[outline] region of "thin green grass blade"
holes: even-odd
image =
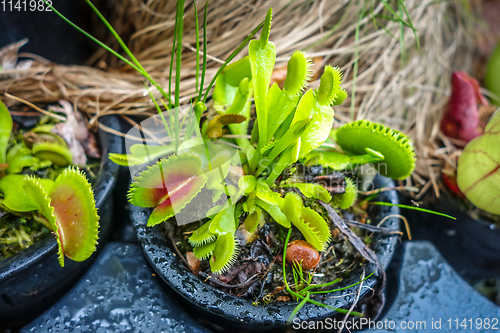
[[[205,4],[204,15],[203,34],[204,32],[203,47],[203,57],[202,74],[198,99],[198,101],[202,101],[203,90],[206,72],[207,62],[207,29],[206,31],[207,25],[207,20],[208,4],[208,0],[207,0]]]
[[[398,7],[400,12],[400,16],[401,20],[399,24],[400,26],[400,42],[401,62],[401,68],[405,67],[404,66],[406,56],[405,53],[405,48],[404,33],[403,14],[402,8],[401,5],[401,1],[398,1]]]
[[[286,325],[290,325],[297,314],[305,304],[309,301],[310,297],[310,295],[308,292],[305,297],[294,309],[290,315],[286,323],[288,324]]]
[[[416,29],[413,24],[411,18],[409,14],[406,6],[404,2],[404,0],[400,0],[401,2],[402,7],[408,20],[408,24],[409,26],[412,30],[414,34],[417,45],[417,49],[420,49],[420,44],[419,39],[417,34]]]
[[[182,48],[183,50],[182,42],[183,38],[184,14],[184,10],[185,0],[178,0],[177,3],[178,23],[176,35],[177,35],[176,61],[176,78],[175,103],[175,107],[179,107],[180,91],[180,76],[182,57]],[[178,125],[178,113],[177,115],[176,125]]]
[[[158,113],[160,116],[162,120],[164,126],[170,136],[172,136],[172,134],[161,109],[156,100],[154,96],[146,84],[145,82],[144,85],[154,103]]]
[[[401,204],[395,204],[384,202],[368,202],[368,204],[375,205],[385,206],[389,206],[393,207],[393,206],[402,208],[407,209],[419,211],[432,214],[441,216],[456,220],[456,218],[452,216],[442,213],[418,207]]]
[[[176,71],[175,94],[175,106],[176,110],[174,113],[174,119],[175,141],[176,153],[179,146],[179,113],[177,108],[180,106],[180,75],[182,59],[182,42],[183,38],[184,14],[184,10],[185,0],[177,0],[177,11],[176,18],[177,22],[176,33],[177,37],[176,58]]]
[[[135,70],[144,75],[143,71],[139,68],[132,62],[121,55],[93,36],[75,24],[54,8],[51,3],[47,0],[43,0],[48,7],[50,9],[62,19],[71,26],[84,35],[93,41],[97,44],[105,49],[124,62]]]
[[[122,48],[127,54],[135,65],[141,70],[140,72],[149,80],[153,83],[162,94],[166,98],[170,99],[170,96],[166,96],[166,94],[160,85],[155,82],[149,74],[143,67],[130,50],[112,26],[104,17],[99,11],[93,4],[90,0],[85,0],[87,3],[98,16],[99,18],[106,26],[118,42]]]
[[[197,1],[193,1],[195,16],[196,39],[196,63],[195,84],[195,93],[199,93],[197,92],[203,88],[198,86],[199,80],[199,75],[200,55],[199,56],[200,46],[199,29],[198,16],[196,2]]]
[[[355,33],[355,45],[356,43],[355,52],[355,56],[354,54],[355,60],[353,66],[352,90],[351,97],[351,106],[350,115],[351,121],[354,121],[354,117],[356,97],[356,84],[358,71],[359,51],[359,44],[358,46],[359,38],[359,33],[362,17],[363,19],[363,13],[361,13],[356,26]]]
[[[176,14],[175,22],[175,26],[173,40],[172,44],[171,55],[169,71],[169,96],[171,96],[172,92],[172,80],[173,68],[175,52],[176,47],[177,43],[176,43],[178,24],[178,15]],[[173,108],[174,106],[171,100],[169,98],[169,102],[170,108]]]
[[[341,281],[341,278],[338,278],[334,280],[327,283],[314,285],[311,285],[303,289],[303,292],[308,291],[312,289],[317,288],[327,287],[335,284]]]

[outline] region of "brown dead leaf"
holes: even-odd
[[[186,255],[186,259],[189,265],[194,272],[197,273],[199,272],[200,268],[201,261],[197,259],[193,252],[187,252]]]
[[[78,165],[85,165],[87,162],[87,156],[96,158],[100,158],[100,153],[97,147],[97,141],[92,132],[89,131],[83,117],[79,112],[74,110],[72,104],[64,100],[60,100],[59,102],[62,107],[53,107],[53,110],[65,113],[66,115],[66,121],[55,125],[52,131],[62,137],[66,142],[73,156],[73,164]]]
[[[3,70],[7,70],[14,69],[16,66],[19,50],[23,46],[29,41],[26,38],[22,40],[8,45],[0,49],[0,65]]]

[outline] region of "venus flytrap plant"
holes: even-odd
[[[255,99],[257,118],[250,142],[243,138],[237,141],[246,151],[248,165],[244,165],[247,175],[237,198],[242,197],[242,209],[248,216],[244,223],[247,230],[256,233],[263,211],[284,228],[295,226],[318,251],[324,250],[331,239],[330,227],[320,214],[305,206],[300,196],[290,193],[283,195],[270,190],[284,171],[298,161],[309,163],[316,156],[319,163],[327,161],[329,165],[343,165],[333,169],[341,169],[354,164],[362,164],[384,160],[384,153],[388,154],[392,163],[401,155],[402,146],[408,142],[400,136],[384,138],[390,129],[379,135],[375,132],[373,141],[360,153],[358,147],[363,141],[362,128],[346,146],[342,144],[343,133],[350,130],[339,129],[339,144],[347,152],[314,152],[329,136],[333,121],[333,106],[341,104],[348,94],[341,87],[342,76],[338,68],[327,66],[321,78],[319,88],[303,93],[310,76],[310,60],[304,52],[298,50],[290,57],[284,88],[280,89],[276,84],[268,88],[276,57],[275,46],[269,39],[272,13],[270,9],[263,24],[260,38],[249,43],[249,55],[234,63],[221,68],[216,76],[213,97],[216,116],[206,120],[201,132],[208,139],[220,137],[226,124],[237,135],[247,134],[251,96]],[[217,153],[208,151],[208,157],[201,151],[176,154],[161,160],[135,178],[129,191],[129,201],[138,206],[154,208],[147,225],[153,226],[171,218],[192,201],[203,187],[215,191],[214,200],[235,187],[212,179],[206,180],[202,173],[217,169],[222,163],[211,165],[212,155]],[[240,222],[234,218],[234,202],[209,211],[210,221],[194,233],[189,240],[200,260],[209,257],[209,262],[213,273],[222,273],[230,267],[237,254],[237,247],[234,234]],[[114,161],[123,165],[138,165],[172,152],[172,146],[142,148],[132,145],[130,154],[125,156],[111,155]],[[295,182],[283,182],[283,188],[295,188],[305,195],[328,203],[332,200],[330,194],[318,185]],[[354,188],[349,186],[346,195],[337,195],[335,202],[343,208],[347,208],[355,202]],[[198,118],[205,105],[199,101],[194,107]],[[170,178],[175,179],[179,185],[166,189]],[[222,171],[222,180],[228,174],[230,167]],[[382,126],[364,122],[374,128],[382,130]],[[414,165],[409,163],[404,170],[408,173]],[[360,142],[352,149],[352,142]],[[160,109],[151,94],[159,113]]]
[[[98,238],[99,220],[91,186],[86,177],[80,170],[74,167],[64,168],[72,163],[72,156],[64,140],[50,131],[51,125],[40,126],[22,135],[11,135],[12,129],[12,119],[8,110],[0,100],[0,117],[3,121],[0,133],[1,151],[6,166],[0,176],[0,194],[4,196],[0,201],[0,209],[7,214],[24,219],[31,219],[45,226],[54,233],[58,244],[59,264],[64,267],[64,256],[76,261],[85,261],[95,250]],[[32,175],[20,174],[26,167],[30,167],[31,171],[52,167],[54,168],[53,172],[55,180],[42,178]],[[15,143],[20,138],[21,142]]]
[[[168,112],[169,124],[165,124],[165,131],[174,137],[176,144],[161,142],[161,147],[142,144],[132,145],[128,155],[110,155],[111,159],[120,165],[137,166],[153,163],[132,179],[128,199],[134,205],[153,208],[147,226],[154,226],[178,216],[196,199],[201,191],[211,190],[214,206],[206,212],[205,223],[195,230],[188,239],[194,254],[200,260],[208,259],[212,274],[223,274],[235,263],[240,247],[249,245],[255,238],[260,228],[269,220],[288,230],[284,253],[293,227],[299,230],[308,243],[317,251],[325,251],[332,240],[330,226],[322,214],[310,207],[311,200],[328,203],[340,209],[347,209],[355,203],[357,192],[353,182],[346,179],[346,192],[333,195],[320,185],[305,183],[293,170],[296,163],[308,165],[320,164],[337,171],[344,171],[355,165],[387,163],[385,175],[398,179],[407,177],[413,169],[415,160],[410,140],[403,135],[387,127],[367,121],[354,122],[343,126],[334,133],[335,141],[342,150],[325,150],[322,145],[330,135],[334,119],[333,106],[341,104],[347,97],[346,91],[341,87],[342,75],[337,67],[325,66],[318,88],[304,91],[310,78],[310,60],[304,51],[296,51],[291,55],[283,90],[276,84],[269,87],[276,57],[276,48],[270,40],[272,9],[268,11],[264,22],[257,27],[228,58],[218,71],[203,94],[203,84],[205,77],[207,45],[206,28],[207,6],[204,17],[204,43],[201,84],[196,87],[199,94],[193,108],[196,120],[195,126],[188,131],[199,134],[193,139],[190,134],[183,137],[187,141],[181,142],[178,125],[185,122],[179,118],[179,109],[171,110],[172,105],[179,106],[179,79],[184,0],[177,3],[176,28],[173,50],[176,50],[176,73],[175,102],[162,111],[153,94],[149,91],[156,108],[164,123],[163,113]],[[295,271],[296,278],[305,283],[300,290],[292,291],[287,284],[284,259],[284,282],[288,292],[301,301],[296,310],[308,302],[344,313],[348,311],[327,306],[312,299],[318,288],[330,287],[338,280],[315,286],[301,276],[300,268]],[[212,140],[222,137],[226,126],[237,137],[234,141],[241,149],[240,153],[244,162],[241,168],[231,163],[231,153],[226,149],[212,147]],[[119,43],[133,61],[120,58],[139,72],[163,93],[161,89],[137,62],[124,43]],[[250,140],[247,139],[252,96],[255,100],[256,118]],[[211,88],[215,83],[212,109],[203,117],[206,107],[205,102]],[[248,56],[229,64],[248,42]],[[260,38],[250,41],[251,37],[262,27]],[[243,239],[237,240],[236,236],[239,232],[247,234]],[[224,193],[228,202],[217,202]]]

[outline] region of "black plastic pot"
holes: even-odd
[[[160,277],[166,282],[168,286],[177,292],[182,302],[190,307],[190,313],[196,313],[196,318],[216,329],[236,331],[262,331],[268,329],[275,330],[279,327],[284,327],[287,319],[297,304],[290,302],[286,303],[276,302],[265,305],[253,306],[251,300],[236,297],[221,291],[205,283],[190,272],[176,256],[171,249],[166,239],[162,234],[159,227],[147,228],[146,224],[151,210],[131,206],[131,218],[137,231],[138,238],[144,250],[146,257]],[[398,237],[377,235],[374,239],[372,248],[377,255],[383,267],[387,268],[395,250]],[[334,311],[307,303],[301,310],[297,317],[302,320],[319,320],[336,315]],[[321,300],[332,307],[345,308],[353,303],[355,287],[335,294],[342,297]],[[379,221],[386,216],[393,214],[399,214],[399,207],[371,206],[370,215],[374,221]],[[381,192],[379,200],[398,203],[398,198],[395,191]],[[399,222],[397,218],[389,218],[383,225],[392,230],[399,230]],[[355,272],[342,282],[342,287],[358,282],[360,274]],[[376,285],[380,278],[374,276],[365,282],[364,294]],[[395,185],[391,182],[387,183],[388,179],[377,176],[374,183],[378,187]],[[369,272],[376,270],[376,266],[370,264],[365,271]]]
[[[94,253],[87,261],[79,263],[66,258],[64,268],[60,267],[57,258],[57,244],[54,236],[48,235],[32,246],[7,259],[0,261],[0,322],[14,326],[26,323],[39,315],[54,303],[72,287],[88,268],[96,257],[98,253]],[[100,218],[99,244],[97,252],[103,247],[109,237],[112,230],[113,204],[113,191],[118,177],[119,167],[107,158],[109,152],[123,153],[124,149],[122,138],[99,130],[99,139],[102,149],[103,158],[98,178],[93,185],[96,204]],[[118,118],[114,116],[107,116],[100,119],[102,123],[109,127],[120,130],[120,124]]]
[[[418,212],[411,212],[407,217],[415,239],[423,239],[432,241],[452,267],[465,279],[473,283],[477,279],[500,278],[500,229],[491,223],[480,219],[475,219],[468,213],[466,204],[460,199],[445,189],[441,189],[441,197],[437,199],[433,193],[425,194],[422,207],[453,216],[456,220],[430,214]]]

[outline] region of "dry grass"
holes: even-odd
[[[413,138],[419,163],[408,185],[417,185],[423,189],[416,197],[421,195],[436,182],[445,163],[454,152],[451,143],[440,133],[438,123],[449,94],[451,72],[455,70],[467,70],[471,67],[473,44],[467,34],[470,24],[468,9],[462,7],[461,1],[409,0],[404,1],[421,42],[421,48],[417,51],[415,38],[410,28],[405,28],[403,48],[400,43],[400,23],[378,18],[378,25],[374,26],[373,15],[381,14],[383,7],[379,1],[373,1],[374,7],[367,1],[294,1],[284,0],[256,1],[222,1],[212,0],[209,4],[207,33],[209,58],[206,85],[220,64],[263,18],[268,7],[273,6],[274,14],[271,39],[276,44],[278,57],[276,67],[285,65],[288,57],[295,49],[306,49],[317,61],[316,71],[329,63],[340,67],[345,73],[344,86],[351,97],[355,89],[355,100],[347,99],[342,106],[336,108],[336,126],[352,119],[371,119],[404,131]],[[100,116],[115,113],[128,115],[154,112],[154,107],[142,83],[143,79],[109,55],[99,51],[91,60],[106,71],[83,66],[60,66],[41,60],[34,61],[29,69],[17,68],[7,69],[0,73],[0,90],[33,103],[54,103],[61,99],[70,100],[80,110],[90,114],[90,125],[96,125]],[[175,1],[121,0],[115,2],[112,24],[125,39],[143,65],[162,86],[168,87],[168,76],[175,15]],[[181,76],[181,102],[187,102],[195,95],[195,30],[193,1],[186,1],[184,49]],[[197,2],[201,22],[205,0]],[[4,98],[9,105],[19,103],[12,99]],[[309,87],[318,87],[318,80],[314,80]],[[359,40],[355,39],[355,30],[359,27]],[[358,75],[353,79],[353,70],[356,65]],[[407,60],[401,63],[402,49]],[[362,11],[370,13],[360,20]],[[155,96],[160,97],[159,91],[154,91]]]

